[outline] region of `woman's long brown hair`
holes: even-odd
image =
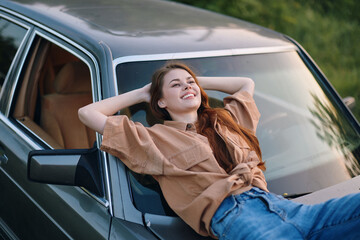
[[[167,120],[172,120],[170,115],[165,109],[158,106],[158,101],[162,96],[163,79],[167,73],[174,69],[182,69],[187,71],[194,79],[200,89],[201,95],[201,104],[197,112],[198,112],[197,132],[202,135],[206,136],[213,151],[215,157],[220,166],[227,172],[230,172],[238,163],[233,160],[229,152],[224,141],[216,132],[214,128],[214,122],[216,118],[218,123],[225,126],[230,130],[238,134],[240,138],[244,139],[250,148],[250,149],[255,151],[260,160],[258,167],[263,170],[266,170],[265,165],[262,160],[262,156],[257,137],[249,130],[237,124],[231,116],[225,109],[219,108],[211,108],[209,105],[208,96],[199,84],[195,74],[193,72],[187,65],[179,62],[168,62],[166,65],[159,69],[153,74],[150,92],[151,96],[150,104],[153,114],[160,119]]]

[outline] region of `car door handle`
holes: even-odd
[[[8,162],[8,158],[5,153],[4,149],[0,146],[0,166],[3,165],[4,165]]]

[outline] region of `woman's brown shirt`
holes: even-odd
[[[210,224],[212,217],[222,201],[231,194],[238,194],[248,190],[255,186],[267,191],[267,185],[263,173],[257,166],[259,160],[255,152],[250,150],[246,142],[231,132],[225,127],[221,126],[215,122],[215,128],[217,132],[225,141],[228,149],[233,158],[240,163],[230,173],[226,173],[218,164],[209,145],[207,138],[197,133],[194,124],[172,121],[166,121],[162,124],[157,124],[151,127],[145,127],[140,123],[131,121],[124,115],[108,117],[104,131],[101,149],[119,158],[124,164],[137,173],[150,174],[158,181],[164,196],[171,208],[188,224],[198,233],[205,236],[211,235]],[[260,115],[253,99],[248,92],[240,91],[224,99],[225,109],[229,111],[237,123],[255,132]]]

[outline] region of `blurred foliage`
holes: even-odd
[[[267,0],[174,0],[176,1],[206,9],[252,22],[285,34],[291,37],[301,44],[313,58],[342,97],[349,96],[355,97],[356,101],[356,107],[352,110],[359,122],[360,120],[360,48],[358,44],[360,37],[360,1],[352,0],[277,0],[273,1]]]

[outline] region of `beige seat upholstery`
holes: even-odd
[[[54,87],[55,93],[48,94],[41,97],[41,113],[40,126],[52,137],[57,141],[58,145],[65,149],[84,148],[90,148],[93,144],[95,140],[95,133],[80,122],[78,115],[78,110],[79,108],[92,102],[91,85],[91,81],[89,69],[83,62],[78,61],[76,62],[71,62],[64,65],[55,78],[54,83]]]

